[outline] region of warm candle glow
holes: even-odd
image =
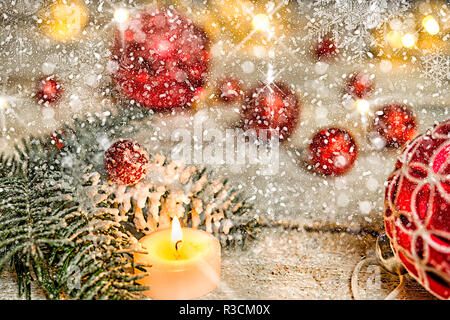
[[[402,41],[403,46],[407,48],[411,48],[415,46],[416,40],[415,36],[413,34],[409,33],[408,33],[403,36],[401,41]]]
[[[172,221],[172,225],[171,238],[172,243],[174,244],[176,249],[177,249],[178,244],[182,241],[183,238],[182,233],[181,225],[179,221],[179,218],[175,216]]]
[[[252,23],[253,29],[257,31],[261,31],[265,32],[269,31],[270,26],[270,22],[269,17],[265,14],[260,13],[262,14],[257,14],[257,15],[253,17]]]
[[[137,282],[150,288],[143,293],[154,299],[191,299],[200,297],[210,292],[216,288],[220,281],[221,250],[219,241],[212,235],[204,231],[191,228],[181,228],[178,217],[174,217],[171,228],[160,230],[143,237],[139,242],[147,253],[135,253],[134,258],[136,265],[144,265],[146,270],[149,274]],[[136,269],[135,273],[142,273],[142,270]]]
[[[422,25],[427,32],[431,35],[434,35],[438,33],[440,29],[439,24],[433,16],[429,15],[422,20]]]

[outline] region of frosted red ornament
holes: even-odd
[[[278,130],[279,140],[284,140],[291,135],[297,124],[300,111],[300,105],[298,100],[296,94],[285,85],[281,83],[277,82],[278,83],[262,84],[250,91],[246,98],[242,109],[241,116],[245,129],[255,129],[260,136],[259,130],[266,130],[267,138],[271,139],[271,134],[269,130]]]
[[[360,99],[368,97],[373,92],[374,88],[374,82],[371,78],[369,74],[365,73],[356,73],[349,78],[346,84],[346,92],[354,98]]]
[[[128,185],[139,182],[145,175],[148,169],[149,159],[148,153],[137,143],[129,140],[120,140],[116,142],[105,151],[104,162],[105,169],[111,180],[117,182]]]
[[[339,52],[336,43],[333,39],[326,37],[322,37],[324,38],[319,38],[315,45],[315,49],[314,49],[317,59],[322,60],[330,60],[335,59]]]
[[[50,103],[56,103],[62,98],[63,88],[61,82],[54,75],[50,75],[39,79],[36,84],[36,89],[35,96],[39,104]]]
[[[67,136],[66,132],[64,130],[60,129],[58,129],[50,134],[51,144],[53,145],[59,150],[63,149],[65,144],[64,145],[64,141],[59,137],[66,136]]]
[[[353,165],[356,159],[358,153],[358,149],[354,139],[350,133],[343,129],[337,128],[328,128],[321,130],[314,135],[308,151],[308,157],[314,170],[319,173],[327,175],[339,175],[348,171]]]
[[[377,132],[382,137],[383,137],[388,147],[398,147],[403,145],[417,134],[417,123],[414,114],[408,106],[403,104],[391,104],[383,107],[376,112],[372,125],[372,130]]]
[[[240,100],[243,94],[243,92],[239,83],[237,80],[231,78],[227,78],[218,82],[218,95],[219,99],[225,102],[236,102]]]
[[[112,63],[111,67],[114,78],[121,92],[131,100],[134,100],[143,106],[157,110],[178,107],[190,106],[197,88],[202,86],[209,67],[209,41],[205,32],[185,18],[172,10],[160,9],[146,9],[139,12],[124,23],[120,27],[116,32],[114,45],[112,49]]]
[[[429,291],[438,297],[444,299],[450,299],[450,119],[431,129],[408,144],[396,163],[395,170],[388,179],[385,195],[385,213],[384,217],[386,232],[391,241],[391,247],[410,274]]]

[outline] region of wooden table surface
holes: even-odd
[[[263,229],[258,238],[243,249],[239,248],[228,248],[223,250],[222,279],[221,283],[217,290],[204,297],[204,299],[353,299],[350,283],[352,273],[357,263],[366,255],[372,253],[375,243],[375,236],[368,234],[351,234],[343,231],[317,230],[313,228],[292,229],[276,226]],[[383,299],[398,285],[398,278],[387,273],[376,265],[369,265],[361,269],[359,276],[359,298],[368,299]],[[405,288],[396,299],[435,299],[411,277],[406,277]],[[0,299],[21,299],[17,295],[17,289],[13,273],[4,273],[0,278]],[[34,285],[32,299],[45,299],[44,294]]]

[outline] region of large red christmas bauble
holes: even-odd
[[[386,232],[391,241],[392,249],[412,276],[428,290],[439,298],[450,299],[450,119],[431,129],[408,144],[402,155],[398,159],[395,170],[388,179],[385,195],[385,224]]]
[[[60,100],[62,96],[63,88],[61,82],[53,75],[49,75],[38,80],[36,84],[36,89],[35,96],[39,104],[50,103],[54,103]]]
[[[375,113],[372,125],[373,130],[375,131],[384,138],[388,147],[398,147],[403,145],[417,134],[417,125],[415,117],[412,111],[407,105],[399,104],[391,104],[383,107]]]
[[[344,173],[352,167],[356,158],[358,151],[354,138],[345,130],[337,128],[330,128],[326,129],[323,129],[315,134],[309,147],[308,153],[308,157],[315,171],[327,175],[339,175]]]
[[[374,89],[374,82],[371,78],[369,74],[365,73],[356,73],[349,78],[346,85],[346,92],[352,96],[352,97],[361,99],[363,98],[367,98]]]
[[[295,128],[299,117],[300,107],[296,94],[285,85],[278,82],[277,83],[263,84],[259,85],[248,94],[243,105],[241,115],[245,129],[265,130],[277,130],[280,141],[289,137]],[[267,131],[267,137],[271,139],[271,132]]]
[[[148,169],[149,157],[147,152],[138,144],[129,140],[119,140],[107,149],[105,153],[104,162],[105,169],[112,181],[119,182],[127,185],[139,182],[145,175]]]
[[[172,10],[158,9],[147,9],[139,12],[119,27],[116,32],[114,45],[112,49],[112,70],[113,76],[123,94],[142,105],[156,110],[190,105],[193,99],[195,90],[203,85],[209,64],[209,41],[205,32],[185,18]]]

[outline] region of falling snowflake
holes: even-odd
[[[0,136],[7,136],[11,133],[15,131],[15,129],[13,126],[9,126],[9,120],[11,119],[15,120],[16,124],[18,123],[25,127],[26,125],[24,121],[21,118],[16,112],[16,106],[20,100],[17,96],[8,96],[1,93],[0,90]]]
[[[422,69],[420,75],[421,78],[428,79],[434,84],[440,87],[445,83],[447,83],[450,79],[450,56],[439,53],[433,53],[435,54],[424,55],[420,58]]]
[[[373,42],[373,30],[381,26],[388,21],[397,16],[409,8],[409,3],[405,0],[397,0],[393,1],[381,0],[368,1],[360,0],[317,0],[312,3],[312,14],[307,16],[308,22],[306,26],[308,32],[304,40],[309,40],[326,35],[331,35],[344,50],[346,54],[352,53],[346,57],[352,61],[361,61],[368,55],[371,43]]]

